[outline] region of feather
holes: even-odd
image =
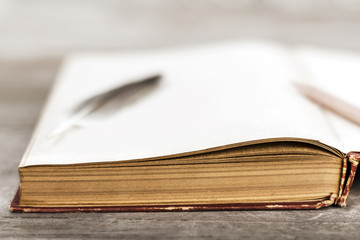
[[[59,137],[73,128],[80,126],[86,121],[97,120],[108,117],[118,111],[122,108],[135,103],[153,90],[157,85],[162,75],[156,74],[140,80],[116,87],[107,91],[97,94],[81,102],[65,115],[65,116],[58,126],[47,136],[52,139]]]

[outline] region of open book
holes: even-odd
[[[192,48],[123,53],[83,53],[67,58],[19,168],[20,188],[10,208],[14,211],[49,212],[82,211],[136,211],[236,209],[315,209],[336,204],[345,206],[360,155],[352,151],[360,150],[360,128],[336,115],[324,110],[301,95],[294,86],[295,81],[312,84],[353,103],[360,102],[360,94],[348,94],[360,77],[360,57],[351,53],[302,47],[292,48],[268,42],[232,42]],[[111,104],[105,103],[72,120],[70,127],[60,132],[55,131],[70,118],[76,105],[85,108],[93,96],[100,96],[122,85],[123,99]],[[155,73],[161,74],[161,79],[137,99],[128,100],[137,94],[137,84],[147,82],[146,78]],[[127,95],[125,89],[130,89]]]

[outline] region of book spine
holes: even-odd
[[[340,181],[340,185],[339,190],[338,197],[336,198],[335,205],[338,205],[339,202],[343,192],[346,180],[348,163],[347,156],[344,156],[343,161],[342,173]]]
[[[347,160],[350,164],[350,170],[349,174],[347,178],[345,187],[341,195],[337,204],[342,207],[345,207],[346,205],[347,199],[349,195],[351,187],[355,178],[356,172],[359,164],[360,158],[360,153],[358,152],[351,152],[346,155]]]

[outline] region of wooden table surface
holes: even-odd
[[[0,1],[0,194],[0,239],[47,239],[51,238],[124,239],[333,239],[359,239],[360,223],[360,188],[359,177],[355,181],[347,208],[334,207],[315,211],[238,211],[159,213],[78,213],[56,214],[16,214],[9,212],[8,206],[18,186],[17,168],[47,95],[55,77],[64,55],[74,50],[117,50],[145,48],[179,45],[233,39],[254,38],[265,38],[292,44],[302,43],[343,48],[360,51],[360,16],[358,8],[347,9],[319,5],[318,8],[326,10],[315,12],[306,8],[298,11],[281,9],[265,4],[259,7],[245,6],[232,1],[224,5],[218,1],[191,3],[191,1],[165,3],[160,1],[150,4],[145,1],[75,1],[32,1]]]

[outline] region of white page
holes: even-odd
[[[341,146],[320,109],[299,94],[290,81],[296,77],[288,55],[288,51],[278,45],[269,43],[239,42],[241,43],[227,43],[190,49],[154,51],[145,53],[92,54],[75,55],[67,59],[65,66],[59,77],[57,85],[48,104],[28,152],[25,156],[21,166],[44,164],[63,164],[126,160],[160,156],[204,149],[234,143],[252,140],[279,137],[295,137],[319,140],[334,147]],[[161,72],[164,76],[158,88],[151,94],[130,107],[121,110],[115,116],[92,125],[69,132],[56,145],[49,146],[46,142],[48,134],[58,125],[63,114],[77,103],[86,98],[118,84],[154,72]]]
[[[360,52],[341,50],[333,50],[318,48],[302,47],[295,50],[295,55],[298,61],[297,62],[302,73],[302,80],[340,99],[360,108]],[[325,114],[334,130],[342,145],[340,149],[345,152],[356,151],[360,151],[360,127],[338,115],[330,111],[323,109],[324,114]]]

